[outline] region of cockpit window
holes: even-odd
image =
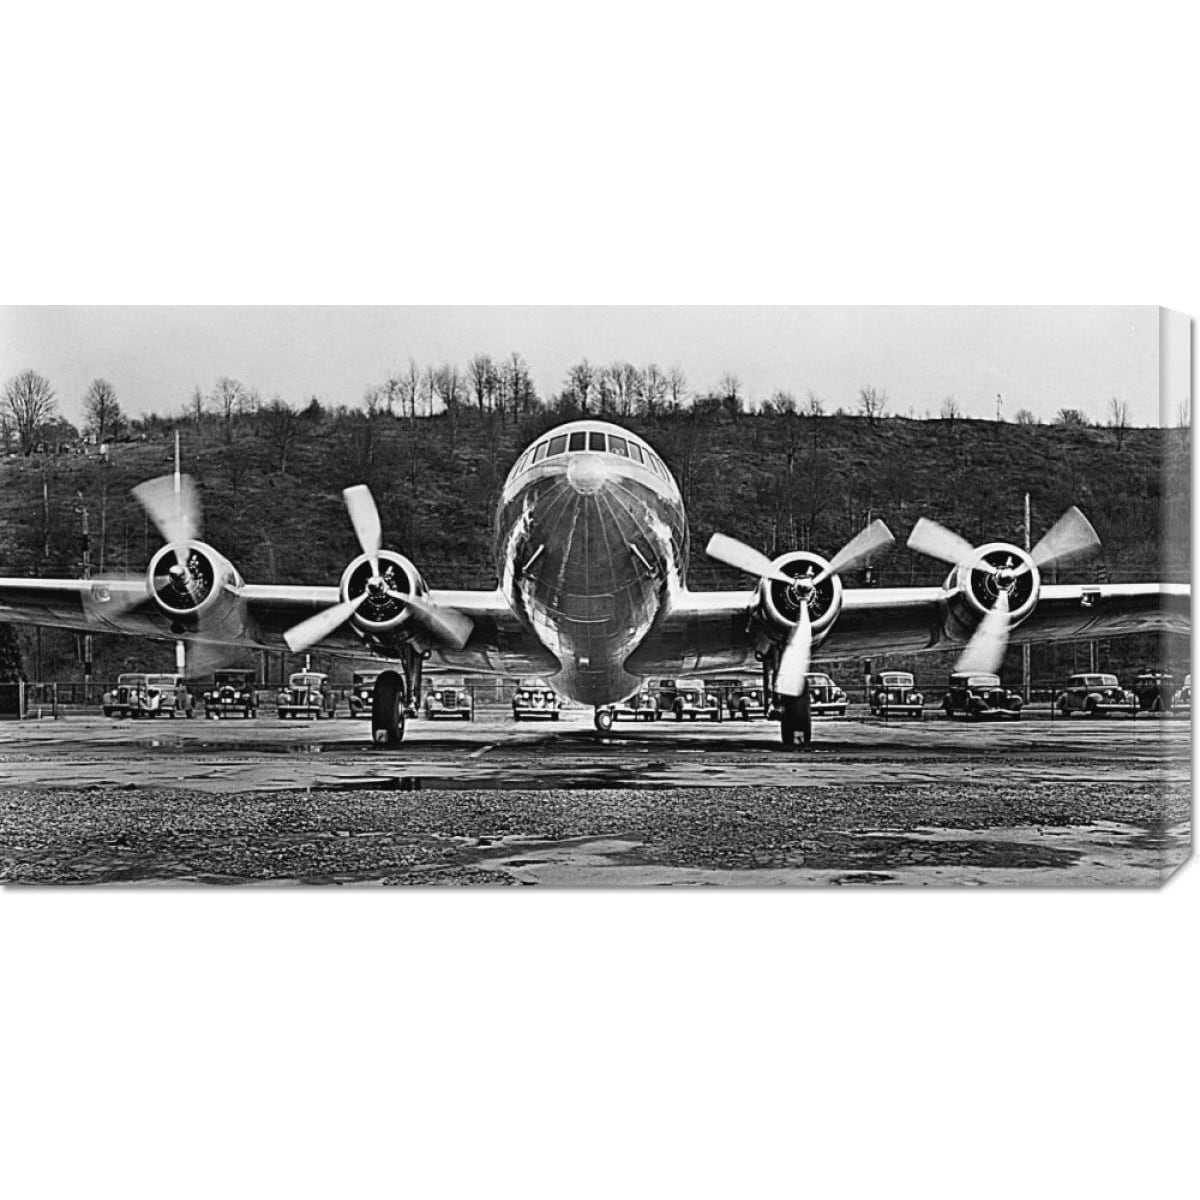
[[[568,439],[568,435],[558,435],[550,439],[547,457],[554,456],[562,453],[566,450]]]
[[[536,449],[533,461],[536,463],[541,461],[545,458],[549,443],[543,442]]]
[[[584,450],[587,436],[584,431],[578,431],[571,434],[570,436],[568,449],[573,452]]]
[[[609,451],[617,456],[628,457],[627,443],[625,438],[614,435],[609,435]]]
[[[643,462],[643,458],[641,448],[636,444],[632,442],[629,442],[629,451],[630,455],[636,462],[641,463]]]
[[[606,448],[606,441],[604,432],[593,431],[588,434],[589,440],[588,448],[592,451],[598,451],[603,452]]]

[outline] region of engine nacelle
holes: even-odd
[[[185,632],[203,621],[208,628],[219,627],[232,633],[239,632],[244,624],[244,607],[239,593],[245,584],[235,567],[212,547],[202,542],[191,540],[163,547],[152,558],[147,571],[147,591],[159,608],[171,621],[175,632]]]
[[[786,638],[799,621],[800,607],[807,595],[814,646],[828,636],[841,610],[843,598],[843,587],[838,575],[830,575],[814,589],[794,585],[790,586],[774,580],[764,579],[759,588],[758,616],[772,639],[778,641]],[[808,551],[795,551],[775,559],[772,565],[778,570],[799,580],[816,578],[828,565],[828,560]]]
[[[1010,628],[1014,628],[1029,617],[1036,608],[1041,586],[1040,573],[1029,552],[1009,543],[993,542],[976,547],[969,559],[953,568],[945,583],[946,631],[956,638],[967,641],[985,615],[994,607],[1002,590],[1008,595]]]
[[[373,570],[370,558],[364,554],[352,561],[344,572],[339,585],[343,600],[355,599],[366,592],[367,596],[352,617],[352,624],[369,639],[394,638],[398,631],[409,632],[404,626],[411,622],[412,612],[408,606],[388,595],[388,591],[424,598],[429,591],[415,565],[405,557],[392,551],[382,550],[379,555],[380,575],[384,588],[370,588]]]

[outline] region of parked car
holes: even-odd
[[[125,673],[118,676],[117,685],[102,696],[102,711],[105,716],[141,718],[168,715],[173,718],[178,715],[189,718],[193,715],[194,701],[180,674]]]
[[[998,675],[982,673],[954,673],[950,677],[948,690],[942,701],[942,708],[948,717],[960,715],[973,719],[1019,719],[1023,701],[1019,694],[1004,687]]]
[[[1171,673],[1160,669],[1147,669],[1138,675],[1134,687],[1138,711],[1155,713],[1169,711],[1174,694],[1174,678]]]
[[[916,688],[913,674],[901,671],[884,671],[876,675],[869,691],[869,710],[872,715],[885,717],[900,716],[923,719],[924,697]]]
[[[216,670],[213,685],[203,693],[204,711],[206,718],[216,719],[236,713],[247,719],[257,717],[257,701],[255,687],[255,673],[250,670]]]
[[[380,673],[379,671],[355,671],[353,675],[348,701],[351,718],[370,718],[372,713],[374,685]]]
[[[1136,699],[1133,693],[1121,687],[1116,675],[1105,673],[1078,673],[1070,676],[1066,685],[1055,701],[1058,711],[1066,717],[1078,712],[1090,716],[1104,716],[1116,713],[1135,714],[1137,709]]]
[[[596,710],[594,721],[597,728],[603,730],[610,728],[615,719],[626,718],[634,720],[651,721],[661,719],[662,714],[654,688],[645,685],[636,692],[618,703],[601,706]]]
[[[1183,686],[1175,694],[1172,700],[1172,707],[1178,716],[1191,717],[1190,674],[1185,677]]]
[[[727,710],[731,719],[765,719],[769,714],[768,698],[762,687],[757,685],[739,685],[728,691]]]
[[[513,720],[540,719],[559,720],[561,699],[542,679],[519,681],[512,700]]]
[[[277,699],[277,714],[282,719],[303,717],[309,719],[333,718],[336,710],[336,699],[326,674],[314,672],[296,672],[289,676],[288,684],[279,693]]]
[[[444,686],[426,691],[423,705],[425,717],[432,719],[439,718],[455,718],[465,720],[473,720],[474,713],[472,696],[466,688],[458,686]]]
[[[685,719],[693,720],[702,715],[713,721],[719,721],[723,718],[719,699],[716,693],[708,691],[703,681],[696,680],[678,682],[672,709],[677,722]]]
[[[806,677],[806,689],[810,698],[810,708],[813,716],[826,715],[846,716],[848,700],[846,692],[835,684],[831,677],[823,673],[808,673]]]

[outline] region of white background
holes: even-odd
[[[1160,893],[782,893],[6,892],[0,899],[3,1054],[0,1085],[5,1190],[14,1196],[719,1195],[1119,1196],[1168,1194],[1195,1180],[1197,871],[1192,867]],[[1,16],[3,302],[283,302],[1160,303],[1198,312],[1193,41],[1175,4],[1082,12],[1074,6],[604,4],[578,14],[563,4],[400,6],[212,4],[182,8],[112,3]]]

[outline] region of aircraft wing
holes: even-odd
[[[190,631],[178,632],[160,608],[147,596],[145,580],[64,580],[0,577],[0,623],[28,624],[94,634],[116,633],[166,641],[195,641]],[[546,674],[557,670],[557,663],[521,625],[498,590],[434,590],[428,597],[435,605],[457,609],[473,621],[472,634],[461,651],[434,648],[426,669],[531,674]],[[296,624],[341,600],[339,590],[333,586],[246,584],[236,591],[246,606],[246,629],[235,636],[222,637],[214,643],[245,649],[288,650],[282,636]],[[369,653],[347,624],[321,641],[321,652],[343,657],[363,657]]]
[[[763,648],[765,633],[756,616],[757,591],[731,592],[681,593],[667,614],[627,662],[627,671],[641,675],[701,674],[730,671],[758,671],[756,651]],[[1012,632],[1010,644],[1103,638],[1154,631],[1190,632],[1190,585],[1139,583],[1043,585],[1035,612]],[[947,635],[943,620],[943,588],[925,587],[845,589],[842,611],[827,639],[813,652],[814,663],[886,654],[952,649],[964,643]]]

